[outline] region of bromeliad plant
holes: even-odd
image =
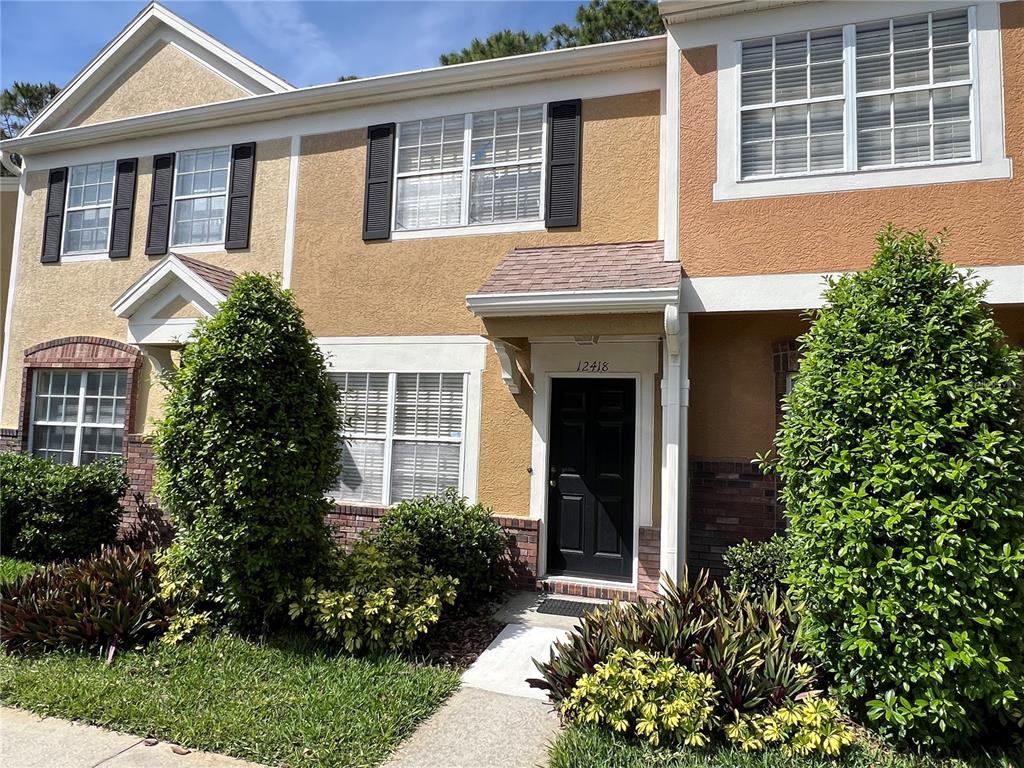
[[[7,650],[26,653],[71,648],[102,652],[109,662],[118,650],[143,646],[161,634],[166,628],[174,612],[171,604],[161,596],[158,570],[151,553],[119,547],[104,548],[100,554],[82,560],[49,565],[10,583],[0,585],[0,639]]]
[[[655,746],[667,742],[699,747],[709,743],[709,731],[714,722],[715,700],[715,685],[710,675],[687,671],[668,657],[658,656],[639,650],[630,652],[623,648],[617,648],[606,661],[596,665],[594,672],[581,677],[569,697],[561,703],[560,710],[564,717],[580,722],[606,726],[619,733],[634,733]]]
[[[610,609],[589,613],[565,641],[557,641],[547,662],[535,662],[542,676],[529,682],[532,686],[546,690],[555,705],[569,698],[582,676],[591,674],[618,649],[646,651],[669,658],[684,669],[712,677],[717,691],[716,712],[724,721],[732,721],[739,714],[775,707],[817,687],[817,672],[802,650],[803,629],[799,612],[786,596],[777,593],[728,595],[702,572],[693,583],[669,584],[663,600],[611,605]]]

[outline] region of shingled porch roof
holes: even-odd
[[[681,275],[680,263],[664,261],[664,243],[660,241],[562,246],[534,248],[516,248],[506,254],[477,292],[467,298],[467,305],[476,315],[538,314],[598,311],[658,311],[667,303],[674,303]]]

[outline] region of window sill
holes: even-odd
[[[534,221],[510,222],[495,224],[472,225],[421,230],[393,230],[391,236],[391,241],[398,241],[430,238],[474,236],[525,232],[544,231],[546,227],[543,219]]]
[[[974,161],[842,172],[813,174],[741,181],[719,181],[714,184],[713,201],[722,201],[887,188],[1012,178],[1012,162],[1008,157],[994,160]]]
[[[60,257],[60,262],[74,263],[75,262],[85,262],[105,260],[109,260],[109,255],[108,251],[100,251],[98,252],[83,252],[68,254],[62,254]]]
[[[225,250],[223,242],[195,245],[180,245],[178,246],[170,245],[167,252],[185,255],[194,255],[223,253]]]

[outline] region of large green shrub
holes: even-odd
[[[0,457],[0,487],[3,493],[0,508],[0,550],[4,554],[36,562],[84,557],[115,541],[121,519],[120,500],[128,485],[122,461],[114,459],[78,466],[56,464],[46,459],[13,453],[2,453]]]
[[[668,585],[667,594],[658,601],[618,604],[587,614],[565,640],[555,642],[548,662],[535,662],[542,678],[529,681],[532,686],[548,691],[551,701],[557,705],[571,696],[576,684],[619,648],[629,651],[641,650],[667,657],[691,672],[710,674],[717,688],[716,711],[723,722],[735,720],[739,714],[773,708],[817,687],[817,672],[804,655],[801,613],[784,594],[772,593],[729,595],[702,573],[692,584]]]
[[[940,260],[940,241],[888,229],[880,233],[872,268],[831,282],[824,307],[801,342],[805,353],[777,440],[779,470],[795,553],[790,583],[796,599],[806,601],[813,648],[835,676],[838,690],[857,713],[884,731],[921,744],[964,740],[1019,716],[1024,686],[1024,380],[1019,353],[1011,351],[983,301],[985,290]]]
[[[699,747],[709,744],[709,732],[714,722],[715,700],[715,685],[710,675],[690,672],[669,658],[638,650],[630,652],[618,647],[605,662],[597,664],[594,672],[581,677],[568,699],[562,702],[560,709],[564,716],[582,723],[602,724],[619,733],[634,733],[654,745],[675,743]]]
[[[766,592],[774,589],[785,590],[784,580],[789,569],[791,557],[791,544],[788,537],[774,533],[769,539],[761,541],[752,541],[746,540],[727,549],[723,556],[724,563],[730,570],[726,580],[726,585],[730,592],[737,593],[742,591],[755,592]]]
[[[471,596],[487,590],[496,576],[496,565],[509,546],[509,537],[495,520],[491,510],[479,504],[470,504],[452,488],[443,493],[418,500],[405,501],[383,515],[376,539],[378,546],[399,556],[410,551],[422,564],[430,567],[438,573],[459,579],[459,595]]]
[[[324,359],[291,296],[273,278],[257,274],[241,275],[215,317],[201,322],[183,352],[179,369],[173,376],[163,418],[156,432],[155,447],[159,462],[157,493],[176,525],[176,538],[165,558],[167,589],[172,594],[195,600],[194,613],[208,613],[215,621],[250,628],[265,622],[276,594],[296,587],[321,568],[331,548],[325,522],[325,493],[336,478],[340,459],[336,386],[327,377]]]
[[[357,543],[349,553],[336,550],[332,566],[320,580],[307,579],[297,592],[281,595],[287,604],[290,617],[313,629],[319,637],[341,643],[348,651],[377,653],[407,649],[439,620],[444,607],[453,603],[456,596],[457,579],[437,574],[429,567],[421,565],[413,554],[397,557],[366,540]]]
[[[83,649],[104,653],[109,660],[116,651],[144,645],[165,630],[173,613],[171,603],[160,594],[158,570],[153,557],[145,550],[135,551],[122,547],[110,547],[91,557],[45,566],[10,583],[0,584],[0,640],[6,649],[21,652],[36,652],[67,648]]]

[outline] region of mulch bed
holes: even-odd
[[[502,593],[496,593],[469,606],[452,608],[444,614],[438,624],[425,636],[418,641],[413,651],[415,658],[425,663],[462,670],[469,667],[498,635],[504,624],[495,620],[492,616],[507,596]]]

